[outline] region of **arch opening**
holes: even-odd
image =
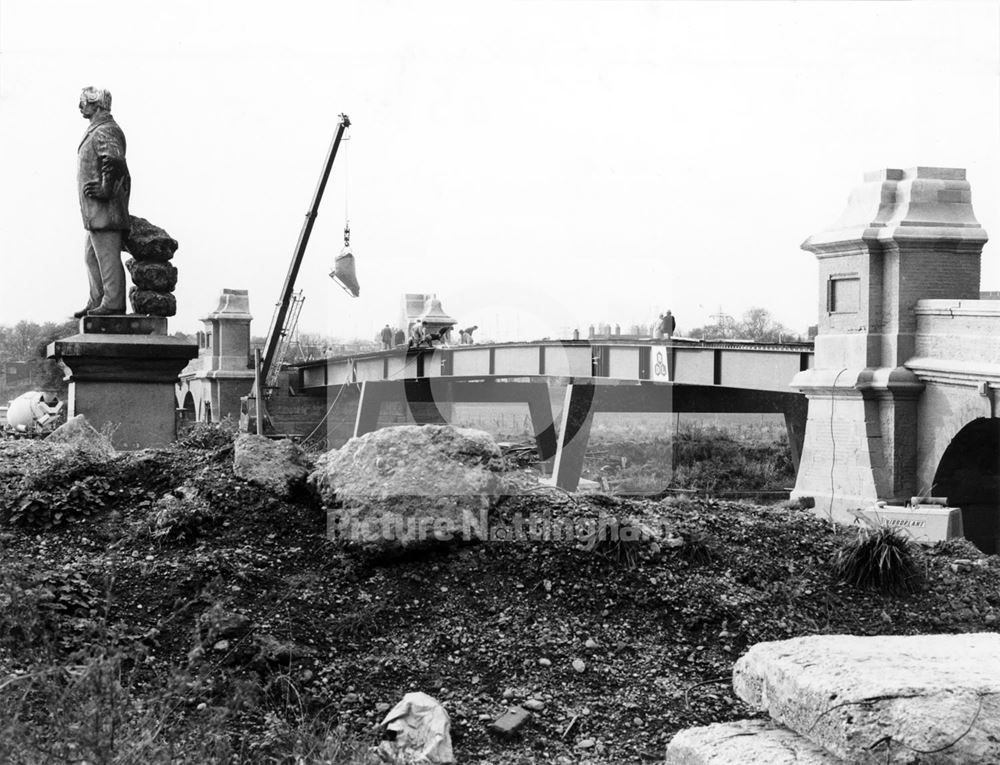
[[[964,536],[986,554],[995,554],[1000,548],[1000,418],[979,418],[969,423],[959,431],[946,448],[935,474],[932,494],[947,498],[949,505],[961,508]]]

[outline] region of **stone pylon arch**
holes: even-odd
[[[181,408],[190,419],[193,420],[197,412],[196,405],[192,394],[189,390],[185,395]]]
[[[934,476],[932,492],[938,496],[946,497],[949,505],[961,507],[964,535],[985,553],[992,554],[997,553],[1000,540],[1000,418],[982,417],[971,421],[958,432],[945,449]]]

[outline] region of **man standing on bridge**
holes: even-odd
[[[668,309],[663,317],[661,322],[662,330],[662,336],[668,339],[672,338],[676,325],[675,319],[670,310]]]

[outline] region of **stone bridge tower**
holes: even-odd
[[[177,394],[179,405],[190,421],[218,422],[227,416],[238,422],[240,414],[240,397],[245,396],[252,386],[254,377],[250,344],[251,339],[250,328],[252,317],[250,313],[248,291],[244,289],[222,289],[216,309],[202,318],[204,330],[198,333],[199,356],[181,372]]]
[[[854,520],[847,510],[867,506],[876,500],[903,501],[932,487],[917,485],[918,400],[925,384],[903,364],[915,354],[918,299],[978,300],[981,251],[988,237],[974,217],[969,184],[962,169],[918,167],[905,170],[889,169],[869,173],[851,195],[846,212],[831,227],[807,239],[801,247],[817,256],[819,264],[819,322],[814,367],[797,375],[791,385],[808,396],[808,423],[794,496],[815,498],[816,512],[837,520]]]

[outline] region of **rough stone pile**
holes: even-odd
[[[809,764],[834,763],[1000,763],[1000,633],[973,634],[863,637],[846,635],[813,636],[757,644],[734,665],[733,684],[736,695],[756,709],[769,713],[770,721],[751,720],[712,725],[680,731],[668,745],[667,765],[701,765],[728,763]]]
[[[291,497],[298,488],[304,487],[311,465],[299,446],[289,440],[275,440],[252,434],[239,434],[234,445],[234,471],[236,475],[257,484],[282,497]]]
[[[178,247],[178,242],[172,238],[162,229],[139,217],[130,216],[131,229],[123,247],[133,256],[126,263],[134,285],[129,291],[129,297],[134,313],[164,317],[173,316],[176,312],[176,300],[173,293],[177,282],[177,269],[169,263]]]
[[[464,538],[470,519],[479,519],[501,492],[505,461],[498,446],[489,434],[477,430],[438,425],[386,427],[350,440],[342,448],[322,454],[309,478],[310,486],[326,508],[337,511],[330,521],[341,526],[337,536],[347,542],[363,542],[381,548],[418,546],[429,541],[448,541]],[[433,533],[437,527],[458,530],[447,540]],[[367,531],[360,536],[352,532],[362,529]]]
[[[111,459],[116,453],[111,441],[91,426],[84,415],[80,414],[69,419],[45,438],[44,445],[64,448],[75,452],[86,457],[95,462],[102,462]]]

